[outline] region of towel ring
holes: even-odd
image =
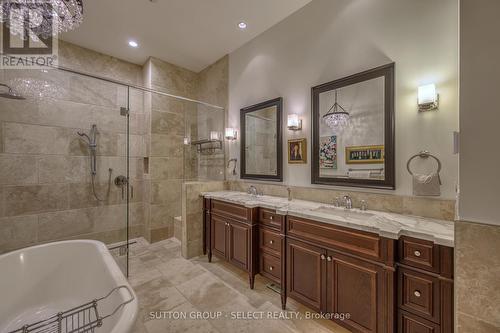
[[[407,163],[407,169],[411,176],[412,175],[413,177],[413,173],[410,168],[410,164],[414,158],[415,159],[417,157],[424,158],[428,158],[430,157],[434,159],[438,164],[438,168],[437,172],[438,176],[440,172],[441,171],[442,167],[441,161],[435,156],[431,154],[427,151],[421,151],[421,152],[410,157]]]

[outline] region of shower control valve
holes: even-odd
[[[128,182],[128,178],[122,175],[118,175],[114,180],[114,183],[116,186],[121,188],[122,200],[124,199],[125,193],[125,187],[127,186]],[[132,198],[133,196],[133,189],[132,191]]]

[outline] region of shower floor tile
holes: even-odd
[[[210,264],[205,256],[185,260],[180,254],[180,242],[173,238],[152,244],[141,238],[130,248],[130,283],[136,292],[139,300],[139,314],[133,333],[140,333],[225,333],[234,332],[249,333],[253,332],[266,333],[303,333],[341,333],[349,332],[329,320],[304,318],[309,309],[290,299],[287,300],[287,311],[281,311],[280,296],[265,286],[271,282],[257,274],[254,291],[248,288],[248,274],[216,259]],[[289,319],[280,318],[285,314],[289,314]],[[291,314],[303,318],[290,318]],[[273,318],[268,317],[272,314]]]

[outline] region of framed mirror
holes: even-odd
[[[394,110],[394,62],[380,67],[320,85],[312,88],[312,183],[317,184],[391,189],[395,189],[395,133]]]
[[[242,133],[241,138],[241,179],[247,179],[278,181],[282,181],[283,177],[282,172],[283,155],[282,152],[282,114],[283,100],[281,97],[276,99],[271,100],[241,109],[241,129]]]

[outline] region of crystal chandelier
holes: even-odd
[[[48,38],[57,34],[74,29],[82,23],[83,19],[83,0],[2,0],[0,7],[0,21],[7,25],[10,29],[10,33],[18,36],[25,40],[31,38],[35,39],[42,38]],[[28,29],[30,33],[25,33]]]
[[[323,119],[328,126],[333,129],[340,131],[344,129],[347,125],[349,121],[350,116],[348,112],[340,105],[337,102],[338,94],[336,89],[335,92],[335,102],[333,105],[323,117]]]

